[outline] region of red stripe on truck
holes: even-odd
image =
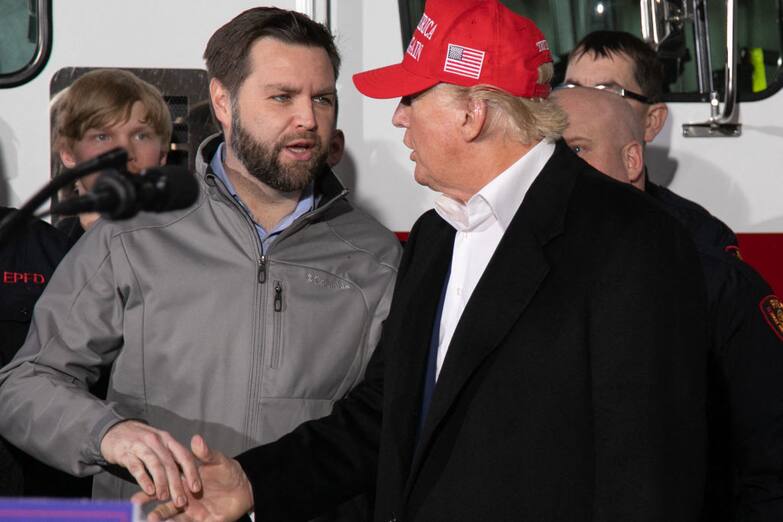
[[[759,272],[771,286],[777,295],[783,294],[783,233],[737,233],[742,258]]]

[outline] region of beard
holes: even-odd
[[[318,135],[312,132],[291,133],[283,136],[271,146],[257,140],[247,132],[241,122],[238,107],[232,103],[232,117],[230,145],[239,160],[251,175],[269,187],[282,192],[289,192],[300,191],[307,187],[325,167],[328,153],[328,148],[323,147],[322,141]],[[306,139],[314,141],[313,156],[307,161],[299,161],[286,165],[280,162],[280,152],[285,148],[285,144],[298,139]]]

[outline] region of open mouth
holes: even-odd
[[[313,157],[315,149],[315,142],[310,140],[296,140],[287,143],[283,149],[288,155],[296,160],[307,161]]]

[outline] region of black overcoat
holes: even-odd
[[[473,293],[457,327],[442,368],[427,417],[420,432],[417,428],[426,361],[435,312],[452,253],[454,230],[432,211],[423,215],[414,226],[403,257],[391,310],[363,383],[337,404],[331,416],[307,423],[277,442],[248,452],[238,457],[254,487],[256,516],[261,520],[303,520],[329,505],[375,483],[375,521],[677,522],[698,520],[703,496],[705,440],[706,307],[704,284],[695,250],[685,231],[640,192],[596,172],[561,143],[528,192]]]

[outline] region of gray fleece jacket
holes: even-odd
[[[202,190],[198,202],[188,209],[160,214],[145,213],[125,222],[99,220],[62,261],[37,305],[27,341],[15,359],[0,371],[0,433],[14,444],[54,466],[77,475],[96,474],[94,496],[127,499],[137,486],[105,471],[99,443],[108,429],[122,419],[139,419],[168,432],[186,446],[192,434],[201,433],[211,445],[230,455],[278,438],[303,422],[329,414],[334,401],[342,397],[360,380],[387,314],[401,249],[393,234],[348,202],[340,182],[329,172],[316,181],[317,208],[294,221],[264,253],[251,219],[207,166],[221,138],[214,135],[200,147],[197,170]],[[105,365],[112,365],[107,401],[99,401],[87,392]]]

